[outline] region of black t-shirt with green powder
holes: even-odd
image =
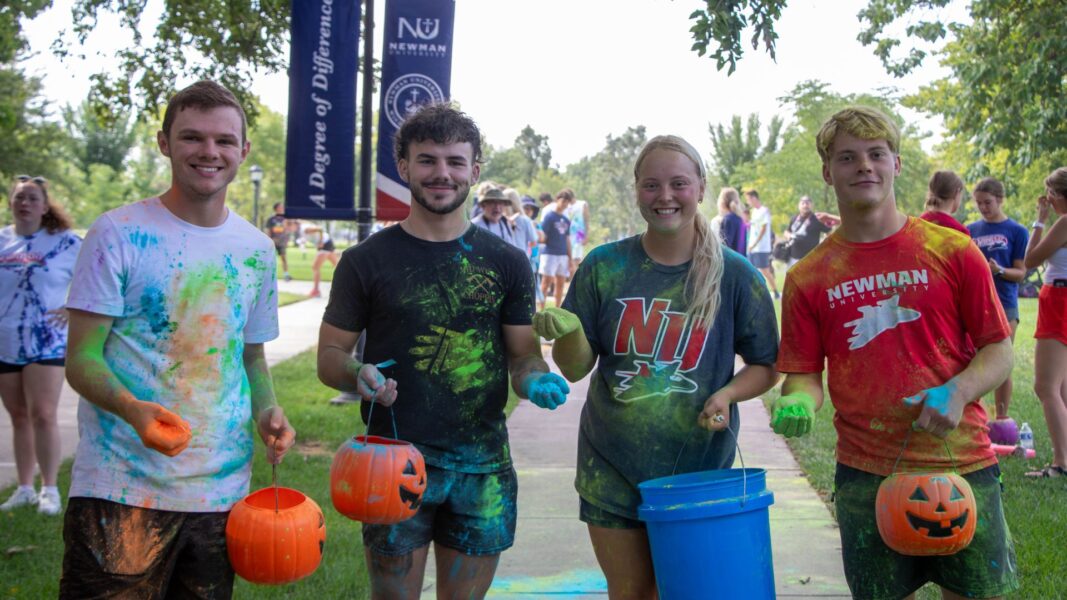
[[[429,242],[412,236],[398,225],[384,229],[343,253],[334,275],[330,299],[322,320],[345,331],[367,331],[363,361],[377,364],[392,358],[397,364],[381,371],[398,382],[397,399],[393,406],[399,438],[414,443],[430,465],[469,473],[495,472],[511,466],[504,411],[508,396],[508,375],[503,325],[531,325],[534,308],[533,277],[525,254],[484,230],[472,225],[460,238],[446,242]],[[371,434],[394,437],[389,411],[377,406],[370,428]],[[367,418],[368,403],[363,402],[363,418]]]

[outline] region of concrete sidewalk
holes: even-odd
[[[489,595],[493,598],[606,598],[606,585],[593,553],[585,525],[577,519],[578,497],[573,487],[579,419],[589,378],[574,384],[568,402],[555,411],[545,411],[523,400],[508,420],[512,451],[519,478],[518,526],[515,546],[503,554],[497,576]],[[841,568],[838,533],[831,515],[803,475],[783,440],[769,429],[769,417],[758,399],[741,404],[741,446],[746,466],[767,469],[767,487],[775,493],[775,502],[769,510],[777,595],[783,598],[799,597],[850,598]],[[323,297],[299,302],[280,309],[281,336],[265,346],[268,363],[273,365],[315,345],[330,284],[323,284]],[[65,386],[60,402],[59,418],[65,459],[77,448],[77,394]],[[10,420],[0,418],[0,488],[15,483]],[[310,282],[279,282],[279,290],[302,294],[310,292]],[[427,572],[423,598],[435,598],[432,566]]]
[[[513,458],[519,478],[518,521],[515,546],[503,554],[489,598],[525,599],[552,598],[607,598],[606,583],[596,561],[585,525],[577,519],[579,499],[573,487],[579,419],[589,382],[589,377],[575,384],[565,405],[554,411],[543,410],[524,400],[510,416],[508,423]],[[851,598],[842,571],[838,531],[830,512],[804,477],[783,439],[770,429],[768,414],[759,399],[741,403],[741,448],[746,466],[767,469],[766,485],[776,496],[769,510],[776,589],[779,598]],[[428,570],[422,599],[435,598],[432,568]]]
[[[330,287],[327,281],[320,286],[324,297],[294,303],[279,309],[280,334],[278,338],[266,344],[265,353],[269,365],[274,365],[317,344],[318,332]],[[64,460],[73,455],[78,443],[77,417],[78,395],[65,382],[58,407],[57,419],[59,424]],[[12,430],[10,420],[5,413],[0,419],[0,488],[15,484],[17,480],[12,447]],[[306,295],[311,290],[311,283],[302,281],[283,282],[279,281],[279,290]]]

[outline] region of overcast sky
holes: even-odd
[[[856,16],[867,0],[791,0],[778,25],[777,63],[762,51],[747,51],[732,77],[716,71],[714,61],[692,53],[688,16],[703,0],[457,0],[451,94],[478,123],[492,146],[508,147],[527,123],[549,139],[555,165],[565,166],[602,149],[607,135],[620,135],[628,126],[645,125],[650,136],[672,132],[687,138],[708,156],[711,150],[707,124],[727,123],[733,114],[759,113],[765,125],[776,112],[785,115],[777,99],[803,80],[815,79],[827,82],[837,93],[857,93],[890,86],[909,92],[944,73],[934,64],[903,80],[888,76],[875,56],[855,39],[861,28]],[[70,27],[70,0],[56,0],[54,8],[25,27],[36,56],[23,64],[27,71],[44,78],[45,94],[60,104],[81,102],[88,90],[90,73],[109,63],[115,48],[129,39],[111,19],[102,21],[90,39],[90,61],[59,63],[47,49],[57,31]],[[285,113],[289,87],[285,73],[262,76],[252,89],[273,109]],[[377,50],[380,55],[385,0],[376,1]],[[937,132],[940,123],[927,120],[924,128]]]

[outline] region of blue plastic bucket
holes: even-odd
[[[654,479],[638,484],[643,503],[638,509],[639,517],[646,523],[659,593],[662,600],[698,599],[705,600],[714,598],[755,600],[775,598],[775,592],[768,508],[773,502],[773,493],[765,488],[765,470],[756,468],[705,471]]]

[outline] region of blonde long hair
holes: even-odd
[[[687,313],[693,322],[701,322],[707,331],[712,328],[721,303],[721,282],[724,271],[722,245],[718,237],[714,234],[707,218],[698,210],[695,215],[694,224],[696,233],[692,263],[686,279],[685,290],[688,307]],[[671,135],[656,136],[648,141],[637,157],[634,168],[635,184],[638,180],[640,168],[643,162],[652,151],[659,150],[666,150],[680,153],[690,159],[697,168],[701,181],[706,184],[706,169],[698,151],[683,138]]]

